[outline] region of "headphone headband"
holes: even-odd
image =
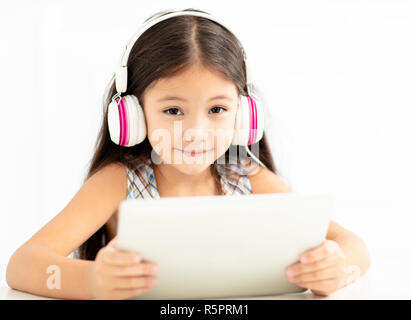
[[[215,17],[208,13],[199,12],[185,9],[187,11],[179,10],[171,10],[164,13],[160,16],[155,16],[148,20],[135,32],[126,46],[123,52],[119,67],[115,75],[116,90],[118,94],[127,91],[127,64],[130,52],[133,47],[135,43],[138,39],[143,33],[154,25],[160,22],[173,17],[187,15],[201,17],[211,20],[221,25],[234,34],[227,26],[222,23],[220,19],[216,19]],[[252,78],[249,66],[248,66],[246,54],[243,45],[238,41],[241,48],[246,70],[246,83],[249,90],[253,91]]]

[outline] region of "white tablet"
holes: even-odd
[[[302,195],[294,193],[278,193],[222,196],[174,197],[155,199],[142,199],[124,200],[119,206],[118,237],[118,249],[138,252],[144,260],[152,261],[158,264],[157,282],[148,293],[134,297],[134,299],[202,299],[261,296],[301,292],[307,290],[287,281],[286,267],[297,261],[302,253],[321,244],[326,236],[331,217],[334,200],[328,195]]]

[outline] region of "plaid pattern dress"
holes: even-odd
[[[160,198],[158,191],[151,160],[149,159],[135,170],[126,169],[128,178],[127,199],[151,198],[156,199]],[[251,194],[252,190],[247,172],[249,172],[246,166],[241,163],[239,164],[230,163],[222,164],[216,164],[216,169],[220,176],[221,189],[225,195],[243,194],[244,195]]]

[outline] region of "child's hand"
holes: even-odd
[[[114,237],[105,247],[101,248],[97,254],[96,258],[92,263],[88,277],[90,292],[95,299],[124,299],[143,294],[149,291],[155,283],[156,279],[156,264],[148,261],[141,261],[141,256],[134,252],[130,251],[121,251],[117,249],[116,241],[118,237]]]
[[[338,243],[332,240],[325,240],[322,244],[315,248],[307,251],[302,254],[298,262],[289,266],[286,270],[289,281],[295,283],[299,286],[305,288],[309,288],[316,295],[326,296],[340,288],[352,282],[359,277],[359,267],[353,265],[347,266],[347,260]]]

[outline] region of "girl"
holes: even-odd
[[[246,163],[244,147],[232,145],[239,94],[247,96],[246,72],[241,49],[235,36],[220,24],[204,18],[187,15],[169,18],[154,25],[141,36],[132,48],[128,61],[127,93],[136,96],[144,112],[147,134],[145,140],[132,147],[119,146],[111,140],[108,124],[108,106],[116,92],[115,82],[110,86],[104,104],[104,118],[88,174],[83,185],[64,209],[12,254],[7,267],[6,278],[10,287],[48,297],[80,299],[123,299],[146,293],[155,283],[157,267],[154,262],[142,260],[138,253],[116,250],[117,207],[123,199],[157,197],[293,192],[278,176],[265,135],[257,143],[259,160]],[[289,280],[319,295],[325,296],[350,283],[366,272],[370,262],[367,248],[359,237],[331,221],[325,242],[300,256],[300,260],[285,270]],[[161,145],[157,143],[159,131],[169,133],[171,138]],[[236,162],[219,160],[227,160],[238,149],[240,156]],[[203,155],[204,162],[187,163]],[[67,257],[72,252],[76,252],[77,258]],[[193,134],[186,134],[190,129],[195,129]]]

